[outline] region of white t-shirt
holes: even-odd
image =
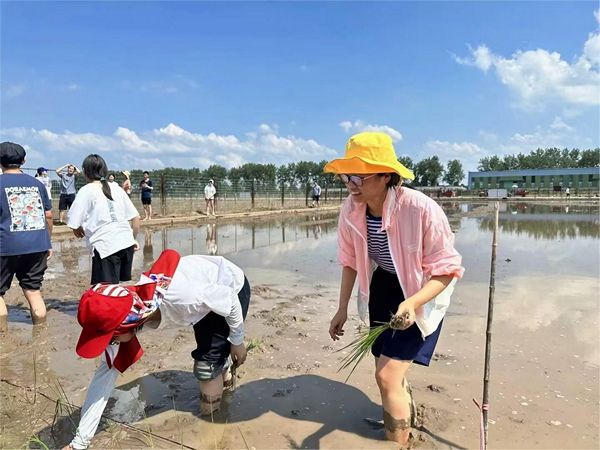
[[[229,340],[234,346],[243,343],[244,333],[244,327],[242,311],[238,295],[244,284],[244,272],[234,264],[221,256],[189,255],[181,258],[160,307],[161,315],[161,321],[159,328],[179,327],[193,325],[199,321],[211,311],[224,317],[230,329]]]
[[[102,259],[121,250],[130,247],[136,243],[129,221],[139,216],[138,211],[122,188],[115,183],[108,183],[110,187],[113,201],[108,200],[102,191],[102,184],[93,182],[87,184],[79,190],[68,214],[68,226],[73,229],[82,227],[85,233],[87,246],[92,250],[96,250]]]
[[[50,178],[47,176],[36,176],[35,178],[43,184],[46,188],[49,199],[52,200],[51,189],[52,184]]]
[[[213,199],[216,193],[216,189],[214,186],[214,185],[209,184],[205,186],[204,191],[205,199]]]

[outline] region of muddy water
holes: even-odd
[[[254,288],[246,335],[258,345],[240,371],[237,392],[226,397],[226,406],[210,420],[198,418],[198,389],[190,368],[194,334],[188,329],[141,333],[140,338],[147,354],[119,379],[106,416],[133,425],[137,430],[107,423],[94,440],[95,447],[180,447],[179,443],[195,448],[395,448],[382,440],[382,433],[361,420],[365,417],[380,418],[381,410],[370,360],[364,360],[346,385],[345,374],[337,373],[341,344],[332,344],[327,335],[328,323],[336,308],[340,268],[336,262],[336,216],[312,214],[257,222],[205,224],[201,226],[146,230],[137,237],[142,247],[134,259],[136,273],[147,267],[163,248],[177,248],[182,254],[207,253],[224,255],[244,268]],[[491,372],[489,440],[491,448],[597,448],[600,349],[598,320],[599,226],[597,205],[545,205],[522,203],[501,205]],[[31,435],[39,435],[44,442],[57,446],[67,442],[74,424],[62,410],[52,428],[58,379],[69,402],[81,406],[95,362],[76,358],[73,349],[79,332],[75,317],[78,296],[88,283],[90,259],[80,241],[55,242],[55,255],[50,266],[44,295],[51,306],[47,329],[33,332],[15,286],[6,297],[10,305],[10,333],[2,339],[0,366],[2,379],[2,446],[19,447]],[[417,434],[423,448],[475,448],[478,444],[478,413],[471,399],[481,397],[492,221],[486,204],[444,203],[467,271],[456,290],[431,367],[414,367],[409,374],[423,427]],[[359,323],[353,316],[346,327],[350,336]],[[158,436],[148,437],[149,429]]]

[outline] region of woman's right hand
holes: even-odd
[[[339,340],[342,335],[343,337],[344,333],[343,327],[347,319],[347,311],[339,310],[337,312],[331,321],[329,331],[330,337],[331,335],[332,340]]]

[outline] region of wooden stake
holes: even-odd
[[[495,288],[496,257],[497,249],[497,238],[499,215],[499,203],[495,201],[494,210],[494,223],[492,243],[492,247],[489,290],[488,307],[486,334],[485,357],[482,406],[481,406],[483,417],[483,426],[484,434],[483,439],[484,449],[487,449],[488,439],[489,384],[490,376],[490,364],[491,346],[492,332],[493,312]]]

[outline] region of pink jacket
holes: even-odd
[[[382,227],[387,233],[390,252],[404,295],[408,298],[420,290],[430,277],[453,274],[455,280],[441,293],[416,311],[416,322],[424,338],[434,332],[443,318],[449,304],[456,280],[462,277],[464,269],[461,265],[462,256],[454,249],[454,237],[445,214],[439,205],[432,199],[418,191],[403,187],[389,189],[383,206]],[[358,300],[358,308],[361,318],[365,321],[368,304],[370,279],[375,267],[374,262],[369,258],[367,244],[366,203],[358,203],[347,197],[342,206],[338,226],[338,259],[341,264],[356,270],[359,285]]]

